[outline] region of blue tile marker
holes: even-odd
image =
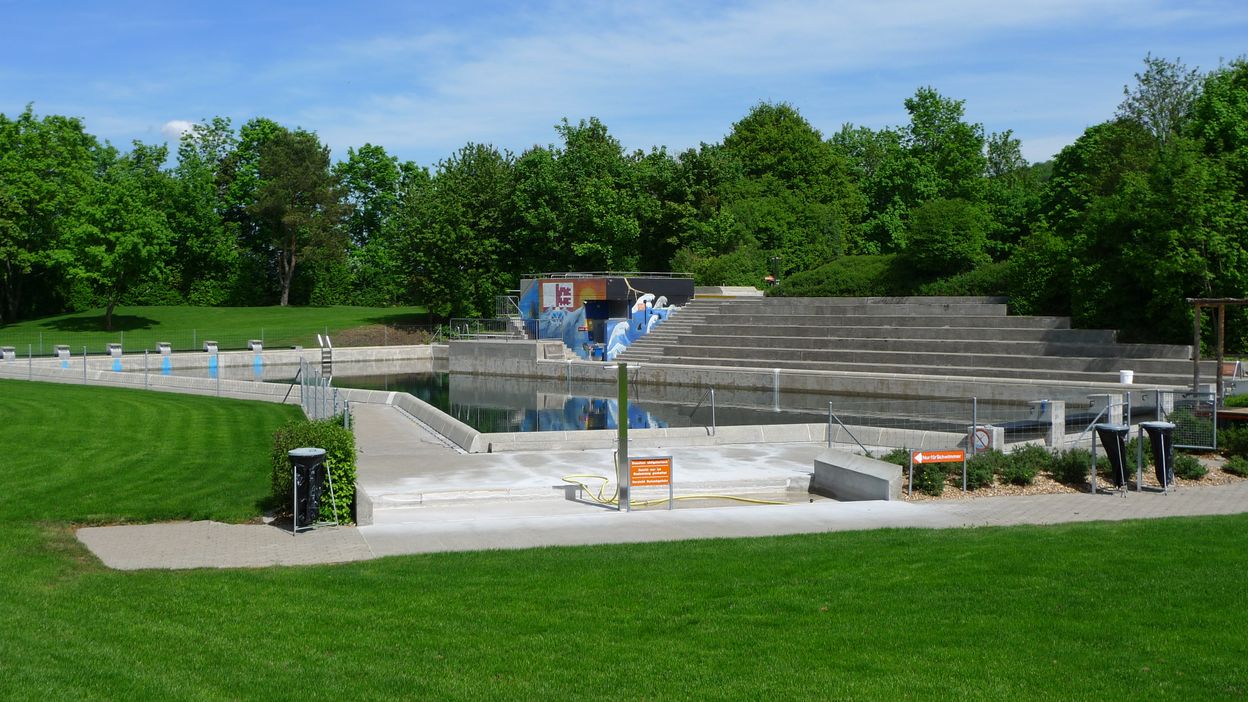
[[[208,364],[209,374],[209,378],[216,378],[218,374],[218,360],[216,354],[209,356]]]
[[[122,372],[122,364],[120,358],[114,357],[112,363],[112,371],[118,373]]]
[[[263,362],[260,354],[255,354],[253,364],[254,374],[257,380],[261,379],[263,372]]]
[[[161,371],[162,375],[166,375],[167,376],[171,374],[171,358],[167,355],[162,356]]]

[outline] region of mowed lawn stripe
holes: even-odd
[[[267,459],[273,431],[285,421],[300,416],[298,408],[274,404],[108,388],[3,380],[0,385],[6,420],[0,423],[0,446],[4,446],[6,498],[0,508],[0,521],[48,520],[86,522],[209,518],[239,522],[259,515],[269,487]]]
[[[228,698],[282,697],[310,687],[309,698],[415,696],[439,699],[691,698],[1226,699],[1246,689],[1243,632],[1248,625],[1241,578],[1248,562],[1235,534],[1248,526],[1245,516],[1055,526],[954,530],[894,530],[787,537],[417,556],[335,566],[255,570],[115,573],[89,566],[55,580],[9,571],[7,588],[35,594],[36,606],[20,612],[13,642],[24,664],[1,687],[36,681],[59,697],[113,693]],[[55,647],[37,632],[53,626]],[[35,556],[5,554],[16,565]]]

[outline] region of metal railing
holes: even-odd
[[[711,436],[715,436],[717,431],[716,420],[716,411],[715,388],[711,385],[701,394],[692,411],[690,411],[689,416],[691,423],[696,412],[702,407],[704,402],[709,396],[710,404],[710,418],[711,422],[709,426]]]

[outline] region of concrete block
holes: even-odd
[[[810,490],[815,493],[844,501],[875,500],[896,500],[901,498],[902,480],[902,468],[897,465],[834,449],[826,449],[814,459],[814,470]]]

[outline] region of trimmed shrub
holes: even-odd
[[[1248,427],[1241,427],[1237,426],[1221,430],[1218,435],[1218,442],[1221,452],[1228,457],[1233,456],[1248,457]]]
[[[978,454],[968,460],[966,466],[966,490],[972,491],[993,485],[994,472],[991,461],[973,460],[984,454]],[[950,464],[954,469],[950,472],[955,478],[955,482],[961,484],[961,473],[956,464]]]
[[[923,464],[914,466],[913,474],[914,478],[913,488],[932,496],[940,496],[943,492],[946,483],[947,471],[941,464]]]
[[[812,297],[859,296],[889,296],[910,294],[913,290],[913,276],[901,266],[895,254],[843,256],[815,269],[793,274],[766,293],[770,296]]]
[[[1032,485],[1041,470],[1048,471],[1054,457],[1047,449],[1039,445],[1029,444],[1014,449],[1007,457],[1008,459],[999,472],[1002,481],[1010,484],[1023,486]]]
[[[1207,468],[1197,459],[1193,456],[1186,454],[1176,454],[1174,460],[1174,476],[1187,480],[1198,480],[1204,477],[1208,472]]]
[[[318,421],[293,420],[275,431],[271,463],[271,482],[274,499],[284,513],[290,506],[292,477],[288,451],[303,447],[313,447],[326,449],[326,464],[332,481],[338,509],[336,515],[340,523],[354,523],[354,503],[356,472],[356,453],[353,433],[342,426],[342,418]],[[323,493],[320,506],[322,519],[329,519],[335,514],[330,492],[327,488]]]
[[[877,460],[895,464],[904,467],[909,465],[911,449],[903,448],[896,448],[877,458]]]
[[[1091,453],[1085,449],[1075,448],[1061,452],[1054,457],[1049,466],[1049,470],[1054,480],[1065,484],[1078,485],[1087,482],[1089,475],[1089,467],[1091,463]]]
[[[989,486],[993,483],[993,476],[999,474],[1009,462],[1008,456],[999,451],[993,449],[975,454],[967,459],[967,490],[973,490]],[[953,472],[958,473],[957,464],[952,464]]]
[[[1131,469],[1134,469],[1134,463],[1137,453],[1137,445],[1139,441],[1138,437],[1132,437],[1126,444],[1126,457]],[[1151,446],[1151,441],[1146,434],[1143,438],[1143,445],[1142,449],[1143,459],[1143,465],[1146,467],[1154,464]]]
[[[924,284],[918,290],[918,295],[933,296],[1003,296],[1009,293],[1009,268],[1006,262],[984,264],[966,272]]]
[[[1224,472],[1243,478],[1248,478],[1248,457],[1237,455],[1227,460],[1223,467]]]
[[[1227,407],[1237,408],[1248,407],[1248,394],[1239,394],[1235,395],[1231,395],[1224,400],[1224,406]]]

